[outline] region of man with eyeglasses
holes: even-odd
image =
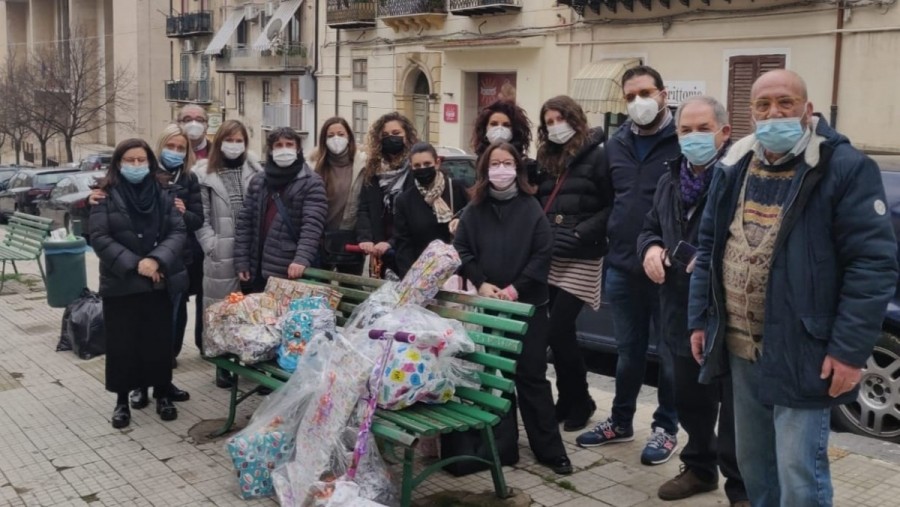
[[[634,440],[633,421],[639,393],[643,383],[652,322],[660,329],[658,286],[645,275],[636,245],[645,216],[651,208],[658,181],[667,169],[667,162],[680,156],[680,148],[672,115],[666,104],[667,95],[661,75],[650,66],[637,66],[626,71],[621,80],[629,118],[604,146],[615,197],[607,229],[609,249],[605,257],[604,299],[611,304],[618,352],[615,392],[610,416],[590,431],[579,436],[576,441],[581,447],[591,447]],[[658,407],[653,416],[651,433],[641,455],[641,462],[646,465],[658,465],[668,461],[677,448],[678,421],[675,404],[672,358],[664,340],[658,340],[657,350],[659,358]]]
[[[752,86],[750,112],[756,131],[735,144],[718,165],[700,227],[699,251],[691,281],[689,312],[692,353],[701,366],[700,382],[709,382],[731,372],[735,410],[736,448],[739,467],[753,506],[831,506],[833,493],[827,453],[831,407],[855,401],[862,370],[879,335],[885,310],[897,284],[897,249],[878,166],[814,113],[803,79],[793,71],[779,70],[763,74]]]
[[[178,123],[182,127],[189,138],[196,160],[208,159],[209,149],[206,135],[208,128],[208,117],[204,108],[195,104],[186,104],[180,111],[178,117]]]

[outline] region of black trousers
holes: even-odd
[[[703,479],[710,480],[717,478],[719,469],[725,478],[725,491],[731,503],[748,499],[746,491],[737,464],[735,445],[734,407],[731,381],[730,377],[710,384],[702,384],[698,382],[700,366],[693,358],[675,355],[674,360],[675,395],[679,421],[688,436],[688,442],[680,454],[681,462]],[[718,420],[718,437],[715,431]]]
[[[134,389],[152,386],[168,388],[172,380],[172,353],[173,309],[172,298],[166,290],[149,292],[115,297],[103,297],[103,314],[107,343],[105,384],[108,391],[118,393],[126,393]]]
[[[576,320],[584,305],[583,301],[564,290],[550,286],[550,308],[548,341],[552,352],[557,379],[556,383],[559,397],[558,404],[566,409],[590,402],[587,380],[587,372],[583,356],[578,346],[576,334]]]
[[[528,320],[528,329],[525,335],[520,338],[523,344],[522,351],[517,360],[515,382],[518,406],[531,449],[539,461],[550,461],[567,454],[559,432],[559,426],[555,419],[551,385],[546,376],[547,364],[546,354],[549,319],[546,305],[536,308],[535,315]]]

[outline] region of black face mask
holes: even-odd
[[[388,155],[396,155],[403,152],[405,145],[404,138],[401,136],[393,135],[382,138],[381,143],[382,149],[382,153]]]
[[[426,187],[430,186],[434,181],[436,177],[437,172],[435,166],[421,167],[423,168],[413,169],[412,174],[416,180],[421,186]]]

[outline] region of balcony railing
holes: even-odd
[[[412,30],[416,31],[442,27],[447,15],[447,0],[379,0],[377,11],[377,16],[386,24],[398,32],[402,30]]]
[[[492,14],[501,14],[521,11],[522,5],[521,0],[448,0],[448,9],[453,15],[470,16],[474,16]]]
[[[274,46],[268,50],[259,51],[248,47],[226,47],[217,62],[216,71],[228,73],[263,73],[276,72],[305,73],[309,65],[308,48],[305,44],[293,43],[288,45]]]
[[[213,33],[212,12],[208,11],[195,12],[172,16],[167,17],[166,26],[166,33],[168,37],[187,37],[199,35],[207,35]]]
[[[176,102],[207,103],[212,103],[212,98],[211,94],[212,88],[212,82],[209,80],[175,80],[165,82],[165,97],[167,101]]]
[[[281,127],[288,127],[299,132],[306,132],[303,123],[302,105],[297,104],[277,103],[263,103],[263,115],[262,128],[268,130]]]
[[[327,9],[326,20],[328,26],[332,28],[348,29],[359,28],[368,28],[376,26],[376,6],[377,2],[374,0],[327,0],[326,9]]]

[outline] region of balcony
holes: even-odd
[[[228,46],[224,49],[216,64],[216,71],[224,73],[237,73],[260,74],[273,73],[304,74],[309,66],[308,49],[305,44],[297,43],[292,43],[288,45],[273,45],[271,49],[259,51],[248,47],[234,47]]]
[[[209,35],[214,32],[212,18],[212,12],[208,11],[201,11],[166,17],[166,33],[167,37],[174,38],[189,37],[203,35]]]
[[[418,31],[431,29],[441,29],[447,17],[447,2],[443,0],[380,0],[377,9],[377,17],[396,32],[405,31]]]
[[[327,25],[331,28],[338,29],[347,29],[372,28],[376,26],[376,1],[372,0],[327,0],[326,9],[327,9],[326,20]]]
[[[559,5],[568,5],[579,14],[583,16],[587,8],[600,15],[602,7],[611,13],[616,13],[620,6],[629,12],[634,12],[636,4],[642,5],[645,10],[652,11],[654,4],[653,0],[556,0]],[[685,7],[691,7],[691,0],[657,0],[656,3],[660,7],[667,9],[671,9],[673,3],[681,4]],[[712,0],[699,0],[699,4],[709,6]],[[730,5],[732,0],[724,0]]]
[[[212,82],[209,80],[176,80],[165,82],[165,96],[166,100],[172,102],[193,103],[208,104],[212,102],[212,98],[211,94],[212,88]]]
[[[448,0],[448,9],[452,14],[462,16],[477,16],[493,14],[503,14],[520,12],[522,8],[522,4],[521,0]]]
[[[298,132],[305,133],[308,131],[304,128],[302,105],[298,104],[276,103],[263,103],[263,113],[262,128],[265,130],[270,130],[281,127],[288,127]]]

